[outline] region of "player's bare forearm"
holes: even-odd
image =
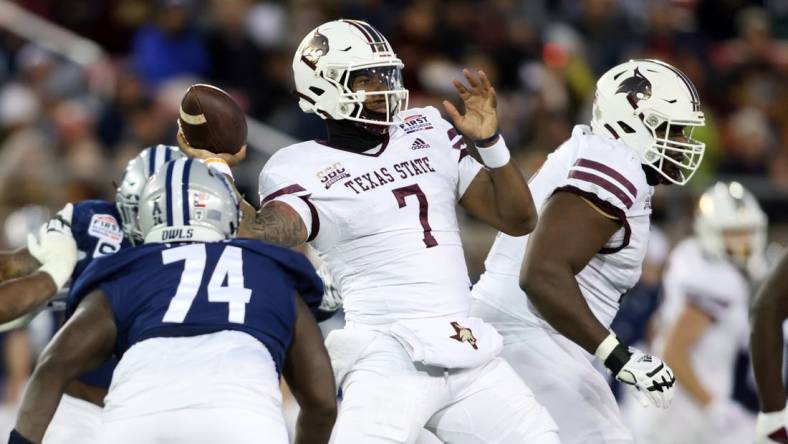
[[[283,373],[288,384],[301,409],[297,421],[296,444],[328,443],[337,413],[335,384],[329,357],[322,340],[322,336],[315,320],[308,308],[301,298],[296,295],[297,318],[292,342],[289,349]]]
[[[67,375],[58,368],[45,362],[41,362],[36,368],[26,389],[22,404],[19,411],[15,428],[23,436],[32,442],[40,443],[60,401],[68,380]]]
[[[495,207],[498,217],[510,232],[503,231],[511,235],[524,235],[532,232],[536,225],[538,217],[531,193],[526,181],[518,167],[511,161],[502,167],[488,170],[493,185]]]
[[[305,444],[328,443],[336,418],[336,410],[332,411],[320,412],[309,411],[311,412],[300,411],[298,417],[296,424],[296,429],[295,444]]]
[[[107,389],[87,384],[79,380],[72,380],[66,385],[64,393],[75,398],[89,402],[100,407],[104,407],[103,401],[107,393]]]
[[[23,247],[11,252],[4,252],[0,253],[0,283],[7,280],[26,276],[38,269],[41,265],[29,252],[26,247]]]
[[[509,235],[518,236],[529,234],[536,226],[538,215],[529,188],[521,173],[514,163],[510,162],[502,167],[493,169],[480,171],[471,183],[460,201],[460,205],[467,210],[474,216],[491,226]]]
[[[619,228],[620,224],[603,216],[586,201],[577,195],[566,192],[558,192],[547,201],[536,228],[530,238],[520,278],[520,286],[547,322],[559,332],[592,354],[609,333],[608,329],[598,320],[589,307],[579,287],[575,277],[592,259]]]
[[[701,406],[707,406],[712,400],[712,395],[703,384],[692,366],[691,351],[713,322],[710,316],[692,305],[688,305],[684,310],[676,323],[672,328],[668,336],[664,350],[664,360],[672,369],[675,377],[684,390]]]
[[[239,235],[286,247],[293,247],[304,243],[308,236],[306,228],[299,215],[288,205],[282,202],[274,201],[256,211],[244,210],[243,218]]]
[[[9,322],[34,310],[56,294],[57,290],[56,284],[51,277],[47,273],[38,271],[23,277],[6,281],[0,284],[0,323]]]
[[[774,412],[784,409],[786,401],[785,389],[781,373],[783,361],[783,348],[784,344],[782,326],[783,322],[788,316],[788,255],[786,255],[763,285],[754,299],[751,309],[751,332],[750,343],[754,374],[758,389],[761,411],[766,412]]]
[[[563,267],[559,264],[547,263],[535,263],[539,259],[534,259],[525,266],[521,278],[521,286],[532,304],[536,307],[544,319],[561,334],[574,342],[593,355],[598,346],[609,334],[608,329],[598,320],[589,307],[579,288],[574,274],[568,265]]]
[[[81,302],[74,314],[43,351],[23,398],[16,424],[16,430],[31,442],[40,442],[53,416],[68,383],[74,380],[81,374],[98,366],[110,355],[114,347],[117,332],[115,326],[111,308],[105,296],[99,291],[94,291]]]

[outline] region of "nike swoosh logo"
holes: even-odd
[[[677,99],[668,100],[666,99],[662,99],[666,102],[672,104],[677,102]]]

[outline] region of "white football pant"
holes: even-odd
[[[631,433],[624,424],[616,401],[605,378],[592,365],[594,357],[568,339],[554,332],[548,332],[542,328],[524,325],[523,321],[515,318],[487,303],[474,298],[470,315],[481,318],[493,325],[505,339],[502,355],[533,392],[537,401],[549,411],[558,425],[561,442],[565,444],[634,444]]]
[[[54,416],[47,429],[43,439],[43,444],[94,444],[99,442],[102,426],[102,408],[86,401],[64,394],[62,397]]]
[[[343,397],[331,442],[335,444],[372,444],[415,443],[423,427],[432,432],[442,441],[451,444],[560,444],[555,424],[546,410],[536,402],[532,393],[503,359],[497,358],[479,368],[448,370],[414,363],[398,341],[386,333],[378,334],[351,368],[342,382]]]
[[[220,332],[192,337],[154,338],[137,343],[125,353],[114,373],[111,386],[105,400],[102,444],[162,443],[173,444],[258,443],[287,444],[288,438],[281,406],[282,402],[278,375],[271,355],[262,343],[246,333],[231,331]]]

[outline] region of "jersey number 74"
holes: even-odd
[[[250,301],[252,290],[244,287],[243,264],[242,250],[237,247],[228,245],[224,249],[211,275],[207,288],[208,302],[229,303],[229,322],[243,324],[245,319],[246,305]],[[200,289],[206,266],[206,248],[204,244],[191,244],[162,251],[163,264],[168,264],[180,261],[185,261],[184,267],[176,293],[172,299],[161,322],[183,323]],[[223,286],[225,279],[228,285]]]

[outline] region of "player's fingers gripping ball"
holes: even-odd
[[[235,100],[223,90],[207,84],[195,84],[190,87],[184,95],[181,103],[178,121],[181,135],[188,147],[209,151],[215,154],[226,154],[233,155],[242,151],[246,144],[247,134],[247,125],[244,112]]]

